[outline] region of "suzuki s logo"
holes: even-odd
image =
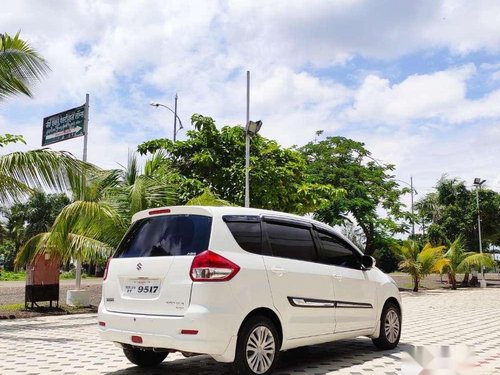
[[[139,262],[136,267],[136,268],[139,272],[142,268],[142,263]]]

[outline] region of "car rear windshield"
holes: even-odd
[[[134,223],[127,233],[118,247],[113,257],[117,258],[140,257],[172,256],[179,255],[195,255],[203,251],[208,249],[212,221],[211,217],[196,215],[168,215],[142,219]]]

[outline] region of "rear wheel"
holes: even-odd
[[[158,365],[166,358],[169,353],[168,351],[163,352],[156,352],[152,350],[145,350],[141,348],[132,346],[124,346],[123,351],[128,360],[134,364],[141,367],[154,367]]]
[[[384,350],[391,349],[395,348],[398,344],[400,339],[401,331],[401,313],[399,307],[395,304],[391,302],[385,303],[385,305],[381,315],[380,326],[380,330],[379,337],[375,339],[372,339],[372,341],[377,348]]]
[[[237,343],[235,363],[236,370],[238,374],[247,375],[266,375],[271,374],[277,362],[278,358],[280,345],[279,336],[275,326],[267,317],[258,316],[251,319],[241,328]]]

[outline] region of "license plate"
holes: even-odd
[[[124,286],[124,292],[125,296],[137,297],[142,298],[149,298],[154,297],[158,295],[160,290],[160,280],[154,279],[130,279],[125,281]]]

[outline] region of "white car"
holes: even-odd
[[[143,211],[133,216],[132,225],[106,267],[98,319],[101,338],[120,344],[128,360],[137,365],[145,367],[159,365],[171,351],[182,351],[185,355],[206,354],[221,362],[233,362],[239,374],[271,374],[281,352],[297,347],[362,336],[369,336],[379,349],[395,348],[400,339],[402,312],[399,291],[393,280],[375,267],[374,258],[365,255],[349,241],[325,224],[299,216],[266,210],[229,207],[178,206]]]

